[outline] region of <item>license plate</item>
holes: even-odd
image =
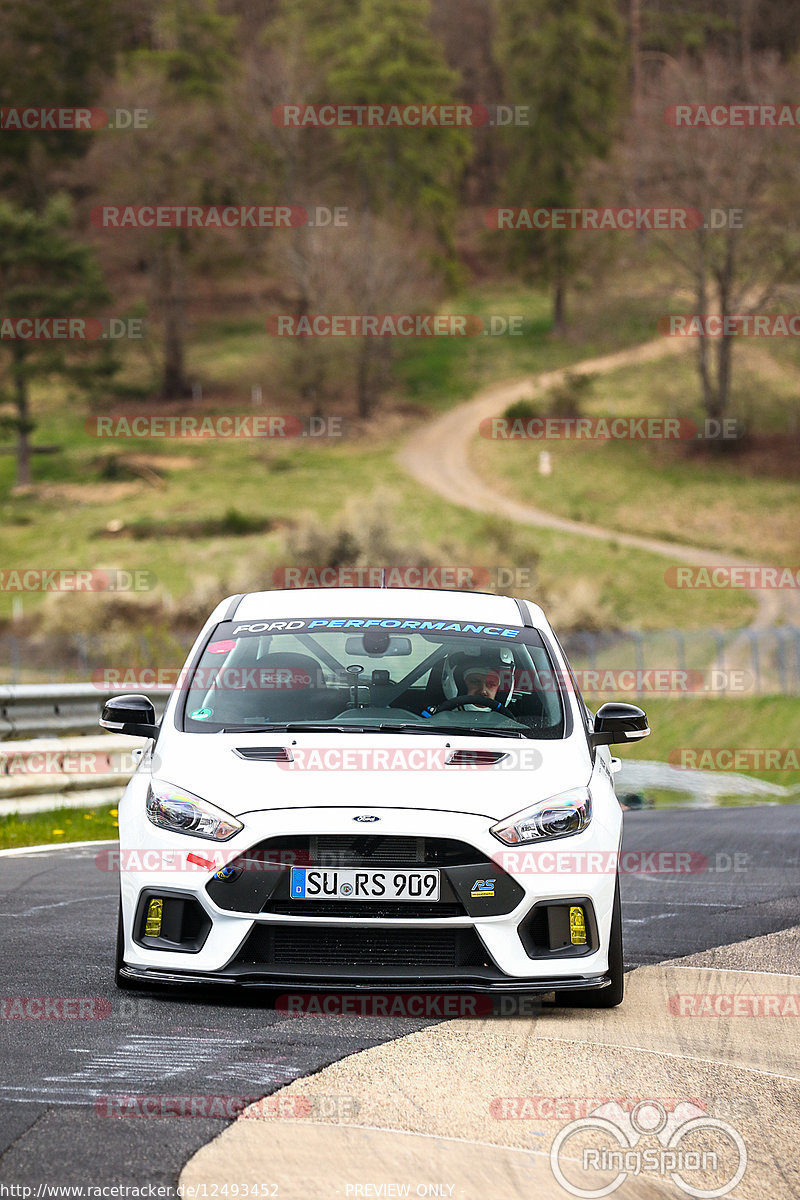
[[[440,889],[439,870],[365,870],[310,868],[292,868],[291,874],[290,893],[293,900],[352,900],[438,901]]]

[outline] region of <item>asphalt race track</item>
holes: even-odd
[[[107,1116],[110,1096],[224,1096],[254,1099],[362,1049],[395,1039],[432,1022],[407,1019],[285,1017],[255,992],[238,999],[225,996],[118,993],[112,983],[117,894],[116,877],[96,868],[99,846],[0,856],[0,960],[2,997],[92,997],[105,999],[102,1020],[0,1019],[0,1183],[36,1187],[40,1185],[175,1185],[186,1159],[227,1125],[226,1120],[158,1118],[122,1119]],[[797,925],[800,872],[795,808],[762,806],[746,808],[650,811],[626,814],[622,888],[626,959],[629,967],[659,962]],[[691,873],[664,874],[669,852],[690,852]]]

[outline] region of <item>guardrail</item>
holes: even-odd
[[[5,741],[0,746],[0,815],[22,812],[48,811],[65,807],[90,807],[118,803],[123,790],[138,764],[141,748],[146,744],[145,740],[100,731],[97,735]]]
[[[0,685],[0,740],[7,739],[94,733],[98,731],[98,721],[104,701],[114,693],[114,689],[103,689],[92,683],[61,683],[48,685],[30,684]],[[158,716],[162,713],[172,689],[168,687],[134,689],[153,701]]]

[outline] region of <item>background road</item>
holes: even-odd
[[[111,1014],[102,1020],[0,1020],[0,1182],[18,1184],[174,1184],[185,1160],[225,1126],[225,1120],[160,1118],[116,1119],[100,1116],[95,1106],[102,1097],[126,1095],[188,1095],[260,1096],[364,1048],[400,1037],[427,1024],[409,1019],[287,1017],[273,1011],[263,997],[250,993],[241,999],[117,993],[112,982],[117,887],[115,876],[96,869],[97,846],[0,857],[0,964],[2,996],[84,996],[108,998]],[[650,811],[625,814],[625,852],[691,851],[699,870],[689,875],[634,873],[623,876],[626,958],[629,967],[658,962],[797,925],[800,870],[795,808],[763,805],[749,808]],[[563,1020],[556,1010],[546,1020]]]
[[[497,515],[520,525],[533,526],[631,547],[666,558],[671,563],[679,562],[708,567],[720,565],[756,565],[739,556],[692,545],[602,527],[570,519],[530,506],[495,490],[471,465],[470,450],[479,433],[481,421],[502,415],[513,402],[542,395],[573,373],[592,375],[607,373],[628,365],[658,360],[689,350],[688,339],[666,340],[662,336],[649,342],[596,358],[584,360],[565,368],[492,385],[469,400],[420,425],[397,454],[401,467],[423,487],[432,490],[448,501],[481,513]],[[757,606],[753,626],[764,627],[800,621],[800,597],[795,589],[758,588],[751,591]],[[535,444],[530,456],[539,452]]]

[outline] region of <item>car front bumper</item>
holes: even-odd
[[[607,987],[608,948],[616,879],[616,871],[552,874],[508,872],[521,891],[518,904],[498,915],[401,918],[317,916],[231,911],[214,902],[207,889],[214,871],[128,869],[123,848],[120,874],[124,934],[123,977],[135,982],[178,986],[205,983],[313,991],[356,990],[523,991],[530,992]],[[265,962],[246,961],[247,939],[281,929],[283,938],[298,927],[309,932],[305,941],[336,938],[336,931],[378,931],[387,939],[402,931],[429,932],[433,942],[441,930],[461,931],[485,952],[445,968],[441,963],[372,966],[368,962],[315,964],[308,960],[301,964],[273,955]],[[199,905],[211,925],[200,947],[190,951],[141,945],[134,937],[134,924],[144,895],[152,892],[188,896]],[[265,841],[313,833],[326,836],[353,835],[353,820],[363,808],[317,808],[260,811],[243,815],[245,829],[223,848],[226,854],[245,852]],[[566,904],[578,897],[587,901],[595,926],[595,949],[531,957],[520,938],[520,926],[536,906],[561,901]],[[496,859],[504,848],[488,831],[488,820],[473,815],[423,810],[380,809],[381,836],[457,840],[467,844],[486,860]],[[121,823],[121,846],[171,853],[184,862],[188,853],[211,854],[219,847],[153,827],[138,805],[130,805],[131,816]],[[606,826],[597,816],[583,833],[552,843],[579,852],[617,853],[622,820],[614,813]]]

